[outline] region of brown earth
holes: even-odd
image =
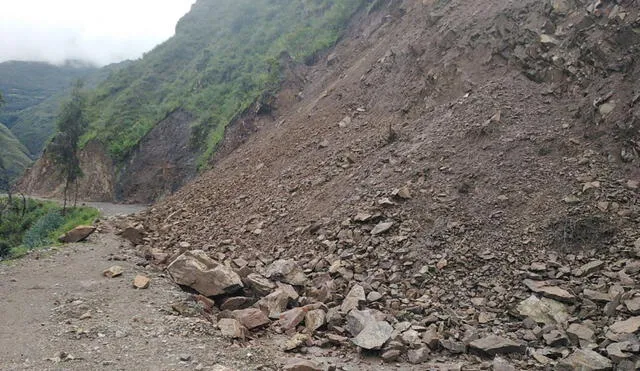
[[[252,270],[262,273],[274,259],[294,258],[310,278],[324,277],[331,265],[343,266],[342,272],[330,272],[336,288],[333,305],[337,305],[355,283],[383,295],[382,301],[370,304],[386,313],[393,323],[407,321],[424,328],[435,322],[442,340],[434,356],[460,360],[472,368],[483,360],[447,349],[447,340],[466,345],[477,337],[495,333],[529,344],[530,348],[548,354],[547,368],[577,348],[549,349],[543,340],[528,340],[514,307],[532,292],[521,282],[524,277],[549,278],[579,294],[597,284],[603,289],[620,284],[613,275],[626,264],[636,264],[633,242],[638,238],[638,158],[637,154],[638,96],[638,8],[636,2],[590,1],[432,1],[379,1],[380,9],[357,16],[348,33],[324,62],[307,68],[303,80],[310,82],[292,99],[278,99],[270,120],[255,121],[257,132],[208,172],[140,217],[148,233],[146,248],[165,250],[174,256],[189,248],[203,249],[232,266],[235,258],[243,258]],[[607,326],[630,315],[623,306],[620,313],[583,317],[581,311],[590,305],[587,300],[571,307],[581,320],[594,320],[602,342]],[[607,260],[605,272],[586,281],[563,274],[597,258]],[[519,369],[545,367],[541,360],[518,356],[512,359]],[[386,234],[370,233],[379,222],[394,223]],[[638,288],[626,281],[623,292],[633,298]],[[551,262],[540,275],[531,266],[537,262]],[[397,197],[397,189],[406,188],[412,197]],[[310,296],[314,287],[300,287],[301,294]],[[370,214],[359,222],[356,214]]]

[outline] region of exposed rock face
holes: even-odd
[[[206,296],[214,296],[228,293],[232,293],[243,287],[242,281],[238,275],[229,268],[213,260],[202,250],[194,250],[186,252],[178,257],[167,268],[168,273],[169,272],[176,283],[191,287]]]
[[[178,110],[168,115],[165,119],[161,121],[144,137],[136,148],[128,157],[120,173],[115,188],[116,199],[136,203],[149,203],[174,192],[181,186],[195,175],[197,166],[196,161],[197,153],[189,143],[191,136],[191,127],[194,117],[186,111]]]

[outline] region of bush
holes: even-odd
[[[2,240],[0,240],[0,259],[9,255],[11,251],[11,246],[8,241]]]
[[[27,248],[32,249],[54,242],[51,238],[51,233],[59,228],[64,224],[65,220],[64,218],[58,210],[53,210],[41,217],[28,229],[23,238],[23,243]]]

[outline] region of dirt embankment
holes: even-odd
[[[640,209],[636,201],[640,182],[638,150],[640,67],[635,60],[640,44],[638,4],[630,1],[489,1],[424,1],[383,1],[369,14],[363,11],[329,57],[305,70],[305,87],[266,123],[208,172],[139,218],[147,232],[144,250],[176,257],[187,249],[199,249],[243,275],[254,272],[268,277],[278,259],[295,261],[308,280],[296,288],[301,298],[287,308],[322,303],[327,306],[327,324],[298,349],[317,355],[323,345],[336,343],[336,336],[347,336],[348,313],[341,313],[345,299],[357,285],[359,309],[378,312],[395,330],[378,354],[385,359],[427,363],[434,358],[472,369],[490,368],[494,353],[503,353],[514,369],[570,368],[587,356],[593,369],[634,369],[638,364],[637,328],[624,326],[638,320],[634,302],[640,293],[631,276],[638,273]],[[525,308],[541,298],[553,300],[559,311],[572,315],[557,322],[528,318]],[[246,289],[247,303],[261,300],[261,295]],[[340,351],[353,352],[353,343],[338,341]],[[586,340],[575,336],[575,329],[587,329]],[[282,322],[273,322],[269,326],[277,332]],[[630,349],[622,358],[615,349]],[[635,334],[627,338],[619,331]]]

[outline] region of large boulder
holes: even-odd
[[[84,240],[92,234],[96,229],[95,227],[91,226],[82,225],[75,228],[59,237],[59,241],[63,243],[74,243],[79,242]]]
[[[167,270],[176,283],[193,288],[193,289],[206,296],[213,296],[232,293],[237,291],[243,287],[241,279],[233,270],[213,260],[203,250],[195,250],[185,252],[173,261],[167,268]]]

